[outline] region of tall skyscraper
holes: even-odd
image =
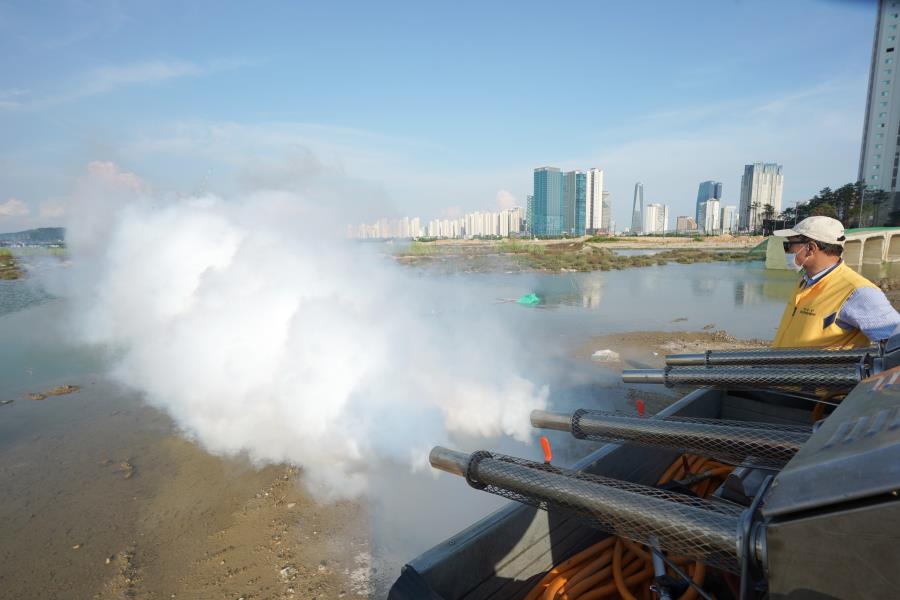
[[[603,190],[603,169],[592,168],[586,171],[586,188],[585,201],[586,205],[585,228],[587,233],[593,234],[603,228],[603,222],[604,216],[608,218],[606,214],[603,200],[606,194]]]
[[[646,205],[643,223],[643,233],[658,234],[662,234],[666,232],[668,227],[668,206],[663,204],[654,203]]]
[[[898,167],[900,163],[900,78],[895,72],[900,46],[897,42],[900,19],[900,3],[891,1],[879,0],[871,61],[867,100],[858,175],[858,180],[864,182],[868,188],[886,191],[891,197],[884,210],[889,211],[898,204]]]
[[[633,210],[631,226],[631,232],[635,234],[639,234],[643,233],[643,183],[637,182],[634,189]]]
[[[557,236],[562,234],[564,223],[564,196],[563,175],[557,167],[549,167],[534,168],[533,209],[533,223],[532,234],[539,236]]]
[[[571,233],[576,236],[584,236],[586,229],[587,206],[586,203],[586,172],[575,171],[576,188],[575,193],[575,216],[574,229]]]
[[[700,210],[700,216],[702,220],[698,222],[700,228],[704,233],[709,235],[718,233],[720,230],[720,202],[716,199],[710,199],[701,203]]]
[[[612,215],[610,192],[603,191],[601,200],[602,204],[602,209],[600,226],[600,230],[605,233],[614,233],[614,222],[611,222],[611,213]]]
[[[570,171],[563,174],[563,217],[562,233],[579,236],[584,235],[586,215],[586,173],[581,171]]]
[[[700,208],[701,203],[711,199],[715,199],[722,200],[722,195],[723,187],[721,182],[711,181],[700,182],[699,186],[696,203],[695,219],[697,223],[701,223]]]
[[[740,230],[756,230],[761,226],[765,211],[766,205],[772,205],[775,216],[781,212],[783,184],[783,166],[775,163],[757,163],[746,165],[741,184],[740,211]]]

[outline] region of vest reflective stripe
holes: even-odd
[[[836,320],[845,301],[856,289],[877,287],[842,263],[812,286],[802,289],[798,287],[793,297],[787,304],[771,347],[781,348],[800,347],[818,347],[832,349],[841,349],[867,346],[871,341],[859,330],[844,330],[837,325]]]

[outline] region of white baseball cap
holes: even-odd
[[[813,240],[828,244],[832,244],[843,246],[845,241],[844,228],[840,221],[830,217],[824,216],[813,216],[805,219],[796,224],[793,228],[773,231],[773,235],[780,237],[803,236]]]

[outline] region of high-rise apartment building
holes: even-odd
[[[563,173],[563,203],[564,213],[562,233],[578,236],[584,235],[586,215],[586,173],[582,171],[571,171]]]
[[[578,236],[584,235],[587,230],[596,230],[600,228],[603,218],[603,171],[599,169],[591,169],[587,171],[577,171],[561,172],[558,168],[546,166],[534,169],[534,194],[528,198],[527,222],[530,233],[540,236],[556,236],[564,234]]]
[[[603,169],[592,168],[586,171],[585,191],[585,206],[586,210],[585,221],[585,231],[592,234],[597,232],[603,228],[603,221],[605,217],[608,224],[608,216],[604,204],[604,200],[608,194],[603,191]]]
[[[612,215],[610,192],[604,191],[602,193],[602,209],[600,227],[600,231],[607,233],[614,233],[613,229],[614,227],[614,222],[611,222],[611,213]]]
[[[698,224],[702,222],[700,212],[700,204],[708,200],[715,199],[722,200],[722,195],[723,187],[721,182],[708,180],[700,183],[699,185],[696,203],[695,220]]]
[[[720,226],[722,233],[737,233],[739,225],[738,211],[736,206],[730,205],[721,207]]]
[[[643,221],[643,233],[654,234],[664,234],[668,228],[668,206],[663,204],[655,203],[650,203],[645,208],[645,213]]]
[[[564,196],[563,175],[558,168],[546,166],[534,169],[533,206],[533,226],[531,230],[534,236],[558,236],[562,234],[564,223]]]
[[[892,195],[884,210],[888,212],[898,205],[898,168],[900,164],[900,78],[896,72],[900,50],[898,39],[900,23],[900,1],[879,0],[871,61],[868,91],[858,175],[858,180],[864,182],[868,188],[886,191]]]
[[[718,233],[720,229],[720,202],[716,199],[710,199],[700,204],[700,215],[701,219],[698,223],[703,233],[710,235]]]
[[[783,186],[783,166],[775,163],[757,163],[745,165],[741,186],[739,226],[741,230],[756,230],[761,226],[767,205],[771,205],[775,216],[781,213],[781,209]]]
[[[643,203],[643,187],[642,183],[638,182],[635,185],[633,203],[631,228],[631,232],[635,234],[642,234],[644,229],[643,214],[644,210]]]

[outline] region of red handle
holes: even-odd
[[[549,440],[546,436],[541,436],[540,441],[544,454],[545,463],[550,463],[552,459],[552,452]]]

